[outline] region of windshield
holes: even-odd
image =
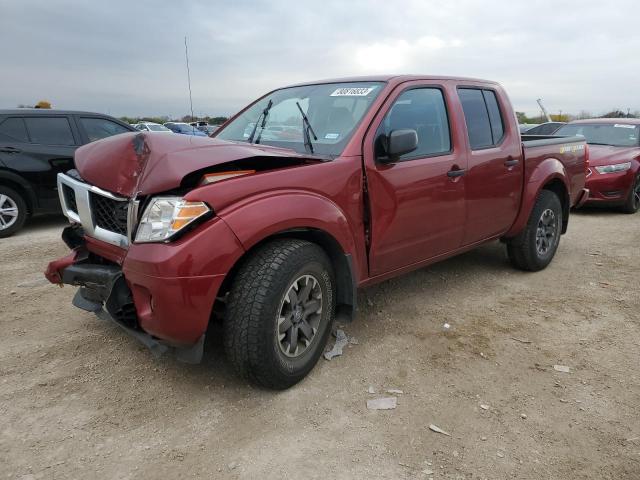
[[[292,149],[302,153],[307,152],[303,129],[303,119],[298,104],[306,115],[317,139],[312,137],[313,149],[316,154],[339,156],[356,127],[382,89],[382,82],[349,82],[301,86],[278,90],[260,100],[245,111],[223,129],[216,132],[215,138],[232,141],[249,141],[255,128],[253,141],[257,143]],[[270,100],[273,104],[267,110]]]
[[[170,131],[170,130],[162,125],[156,124],[146,124],[147,128],[152,131]]]
[[[614,124],[568,124],[563,126],[555,132],[555,135],[566,136],[574,136],[579,135],[584,136],[588,144],[603,145],[607,145],[619,147],[630,147],[639,145],[640,131],[640,126],[636,125],[620,123]]]

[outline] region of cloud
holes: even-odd
[[[320,78],[377,73],[417,73],[482,77],[503,82],[517,110],[537,112],[536,98],[543,98],[549,110],[604,112],[613,108],[640,109],[640,97],[635,80],[640,73],[640,37],[636,34],[640,8],[638,0],[614,0],[607,2],[538,0],[535,4],[500,0],[471,1],[411,0],[393,2],[368,0],[307,2],[281,0],[160,2],[156,0],[86,2],[79,0],[0,0],[0,37],[2,68],[0,79],[0,107],[9,107],[46,98],[59,107],[93,110],[118,115],[166,114],[181,115],[189,111],[183,37],[188,34],[194,108],[197,113],[230,114],[261,94],[279,86]]]

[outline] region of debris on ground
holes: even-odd
[[[489,405],[484,404],[480,404],[480,408],[484,410],[489,410]]]
[[[343,330],[337,329],[334,333],[336,340],[334,345],[331,350],[324,353],[324,358],[329,361],[337,356],[341,356],[343,352],[343,348],[348,344],[348,340],[347,336]]]
[[[386,410],[395,409],[397,405],[397,397],[383,397],[379,398],[367,400],[367,408],[371,410]]]
[[[443,327],[445,330],[449,330],[451,326],[450,325],[449,323],[445,323],[444,322]]]
[[[447,436],[451,436],[451,434],[443,430],[439,427],[433,424],[430,424],[428,428],[434,432],[442,434]]]
[[[554,370],[564,373],[570,373],[570,368],[569,366],[561,365],[553,365]]]
[[[511,337],[511,339],[520,343],[527,344],[531,344],[532,342],[531,340],[527,340],[514,337]]]
[[[499,451],[498,450],[497,455],[500,458],[504,458],[504,453],[503,453]]]
[[[388,389],[387,388],[386,393],[393,394],[402,394],[404,393],[403,390],[397,389]]]
[[[359,341],[355,337],[351,337],[349,340],[349,344],[352,345],[359,345]]]
[[[368,393],[370,394],[374,394],[376,393],[374,388],[373,386],[369,386],[368,389]]]
[[[520,417],[523,419],[527,419],[528,418],[526,414],[525,413],[521,413]]]

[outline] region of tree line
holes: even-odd
[[[593,115],[590,111],[583,110],[576,114],[562,113],[564,114],[549,114],[553,122],[568,122],[572,120],[577,120],[595,118],[640,118],[640,111],[629,112],[631,111],[624,112],[618,109],[615,109],[601,115]],[[546,116],[540,115],[528,117],[524,112],[515,111],[519,124],[538,124],[547,122]]]

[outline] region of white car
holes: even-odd
[[[170,129],[160,124],[152,122],[141,122],[132,126],[141,131],[155,132],[166,133],[174,133]]]

